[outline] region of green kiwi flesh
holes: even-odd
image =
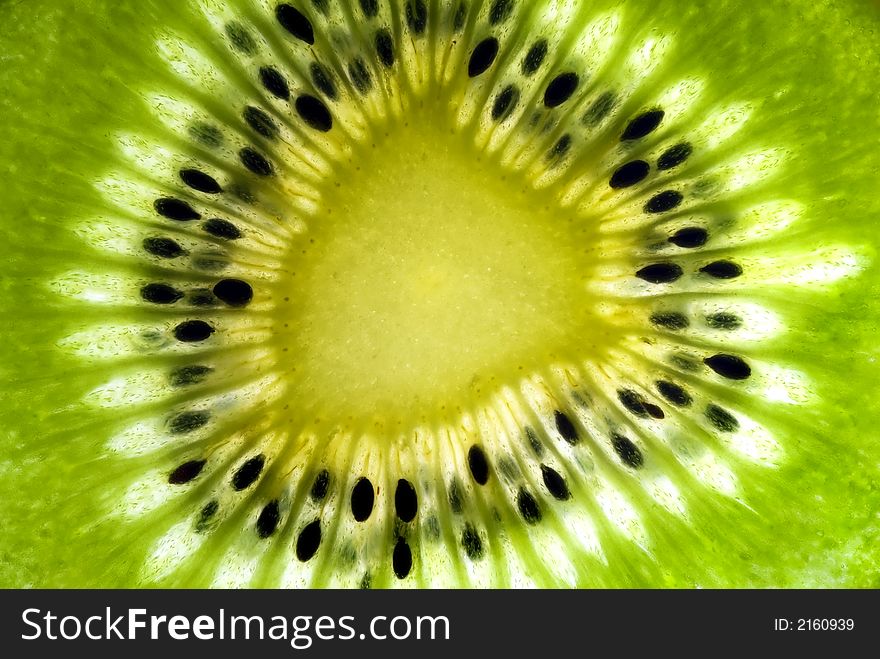
[[[348,587],[877,587],[880,482],[877,434],[878,216],[877,10],[868,6],[791,4],[490,0],[88,1],[73,8],[50,2],[6,3],[0,10],[4,131],[0,159],[5,188],[0,237],[5,246],[0,351],[0,471],[0,585],[13,587],[154,586]]]

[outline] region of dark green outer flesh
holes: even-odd
[[[728,524],[741,524],[742,534],[714,538],[712,543],[683,544],[675,563],[662,569],[633,552],[618,586],[880,587],[880,408],[875,397],[880,383],[877,333],[880,328],[880,271],[876,262],[880,231],[877,87],[880,82],[876,8],[867,4],[792,7],[782,3],[702,3],[690,9],[669,1],[654,3],[659,27],[688,26],[674,33],[679,47],[716,76],[709,81],[720,98],[769,98],[756,121],[769,144],[795,145],[796,156],[785,171],[787,196],[809,204],[807,218],[787,238],[804,250],[823,244],[848,245],[871,262],[867,271],[820,296],[792,294],[788,338],[759,352],[764,359],[797,364],[818,387],[818,406],[766,411],[781,418],[789,460],[765,485],[763,469],[738,474],[752,499],[761,502],[754,516],[731,508]],[[83,306],[76,315],[44,285],[59,270],[67,249],[85,246],[69,231],[70,221],[106,204],[90,184],[109,158],[114,130],[146,120],[142,100],[132,91],[167,76],[163,62],[152,56],[155,27],[195,21],[176,2],[100,0],[76,3],[31,0],[0,6],[0,116],[5,137],[0,142],[0,242],[4,250],[0,305],[0,585],[7,587],[123,587],[137,585],[139,569],[148,547],[139,543],[138,526],[111,520],[91,526],[104,487],[123,468],[105,458],[93,462],[107,440],[100,429],[103,413],[81,405],[82,396],[106,380],[106,373],[57,350],[54,344],[80,326],[99,318],[100,310]],[[797,498],[779,499],[776,482],[782,479]],[[710,533],[712,522],[698,519]]]

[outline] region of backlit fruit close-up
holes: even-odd
[[[0,281],[0,586],[13,587],[859,588],[880,586],[880,339],[880,112],[880,10],[875,3],[640,0],[31,0],[0,4],[0,146],[2,275]]]

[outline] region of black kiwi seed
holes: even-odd
[[[467,4],[462,1],[459,4],[453,19],[453,29],[455,33],[460,33],[464,26],[467,14]]]
[[[235,307],[242,307],[247,305],[253,298],[253,292],[252,287],[248,283],[238,279],[223,279],[216,284],[213,288],[214,295],[228,305]]]
[[[560,137],[548,153],[548,158],[552,160],[555,159],[561,159],[568,153],[572,145],[572,137],[567,134]]]
[[[403,579],[407,577],[411,570],[413,561],[411,549],[403,538],[399,538],[394,548],[392,556],[392,564],[393,570],[398,579]]]
[[[262,110],[253,106],[247,106],[243,113],[243,118],[248,125],[256,132],[262,136],[272,140],[276,139],[279,133],[278,127],[268,114]]]
[[[369,518],[372,511],[375,497],[373,485],[366,477],[361,477],[356,483],[352,491],[351,498],[351,509],[354,519],[358,522],[364,522]]]
[[[265,66],[260,68],[259,74],[261,82],[265,89],[270,92],[273,96],[283,100],[288,100],[290,96],[290,92],[288,84],[282,74],[272,67]]]
[[[651,323],[657,326],[674,331],[688,328],[690,324],[689,319],[683,314],[679,312],[659,312],[651,315],[650,319]]]
[[[508,455],[506,456],[501,456],[497,462],[497,470],[507,479],[512,481],[518,479],[520,476],[520,471],[516,462],[512,456]]]
[[[425,522],[425,529],[428,537],[433,540],[437,540],[440,536],[440,525],[436,515],[433,514],[428,516]]]
[[[543,482],[552,496],[556,499],[561,501],[568,500],[571,495],[564,477],[555,470],[543,463],[541,467]]]
[[[642,395],[635,391],[628,389],[622,389],[617,391],[617,395],[620,402],[629,412],[638,417],[643,418],[651,417],[661,419],[665,416],[662,410],[657,406],[647,401]]]
[[[656,284],[671,283],[679,279],[683,274],[682,268],[676,264],[665,262],[663,263],[657,263],[646,266],[642,268],[635,273],[637,277],[650,283]]]
[[[674,354],[670,356],[670,362],[677,367],[685,371],[692,372],[698,371],[700,367],[698,362],[688,355],[678,354]]]
[[[222,188],[214,178],[197,169],[184,169],[179,172],[180,178],[187,186],[195,190],[209,194],[217,194],[222,192]]]
[[[219,510],[219,502],[216,500],[212,500],[205,504],[202,508],[195,526],[195,531],[198,533],[203,533],[208,530],[210,522]]]
[[[240,183],[236,183],[231,187],[230,192],[239,200],[248,205],[253,205],[257,203],[258,199],[252,190]]]
[[[682,248],[694,249],[705,245],[708,240],[708,231],[700,227],[687,227],[677,231],[667,240],[672,244]]]
[[[734,330],[740,328],[742,325],[742,320],[737,316],[731,313],[719,312],[721,313],[712,314],[706,317],[706,322],[708,326],[714,329]]]
[[[505,21],[511,15],[514,4],[513,0],[495,0],[491,7],[489,15],[489,21],[492,26],[497,25]]]
[[[379,8],[378,0],[360,0],[360,5],[362,10],[364,14],[367,18],[373,18],[378,14]]]
[[[674,209],[680,205],[683,200],[683,195],[679,192],[671,190],[666,190],[655,195],[645,204],[644,208],[645,212],[654,214],[666,212]]]
[[[377,31],[375,38],[375,44],[376,52],[380,60],[385,67],[390,67],[395,63],[394,45],[392,37],[388,29],[384,28]]]
[[[259,515],[256,524],[257,535],[263,540],[271,536],[276,530],[280,520],[279,500],[273,500],[264,506]]]
[[[655,382],[658,392],[669,402],[679,407],[688,407],[692,402],[692,397],[680,386],[671,382],[661,380]]]
[[[198,254],[193,256],[191,262],[194,267],[201,270],[214,271],[223,270],[229,266],[229,262],[224,253],[211,251]]]
[[[692,147],[688,142],[683,142],[671,147],[662,153],[657,162],[657,168],[662,171],[671,169],[683,163],[692,153]]]
[[[177,242],[172,239],[163,237],[151,237],[143,240],[142,245],[147,252],[155,256],[170,259],[185,255],[187,253]]]
[[[188,343],[193,342],[198,342],[208,339],[216,330],[206,322],[201,320],[189,320],[178,324],[174,329],[174,335],[177,340]]]
[[[620,402],[627,410],[636,416],[641,417],[647,417],[648,413],[645,407],[645,400],[640,394],[632,390],[625,389],[623,390],[618,390],[617,395]]]
[[[178,414],[171,418],[169,422],[169,429],[171,433],[177,435],[190,433],[206,425],[210,418],[210,412],[203,410],[187,411]]]
[[[240,230],[233,224],[229,221],[217,218],[213,218],[206,221],[202,227],[207,233],[219,238],[229,240],[235,240],[241,238],[242,234]]]
[[[466,524],[462,532],[461,543],[468,557],[472,560],[476,561],[483,557],[483,545],[479,535],[475,528],[470,524]]]
[[[473,49],[468,65],[468,74],[470,78],[477,77],[489,69],[494,62],[499,50],[499,41],[494,37],[488,37],[482,41]]]
[[[332,127],[332,117],[326,105],[318,98],[308,95],[304,95],[297,98],[295,104],[297,112],[306,124],[316,130],[323,132],[329,131]]]
[[[188,300],[191,305],[201,307],[214,306],[218,300],[211,291],[207,289],[197,289],[190,292]]]
[[[634,160],[619,167],[613,174],[609,181],[609,186],[614,189],[626,188],[634,185],[642,181],[648,176],[650,169],[649,164],[642,160]]]
[[[312,62],[310,66],[310,72],[312,81],[316,88],[320,91],[327,97],[332,100],[336,100],[338,95],[336,88],[331,75],[322,65],[317,62]]]
[[[234,49],[242,54],[251,55],[256,52],[256,43],[253,38],[245,27],[239,23],[235,22],[231,22],[225,25],[225,32],[227,36],[232,44]]]
[[[652,418],[657,419],[661,419],[665,418],[665,414],[662,409],[658,406],[652,403],[645,401],[644,403],[644,407],[647,412]]]
[[[735,432],[739,427],[739,421],[730,412],[714,404],[709,404],[705,411],[706,418],[711,422],[714,427],[723,432]]]
[[[177,387],[193,385],[202,382],[214,369],[204,365],[190,365],[174,369],[170,374],[170,381],[173,386]]]
[[[535,73],[544,61],[548,52],[548,42],[544,39],[540,39],[532,45],[522,61],[522,73],[528,77]]]
[[[302,562],[307,562],[316,554],[321,542],[321,527],[319,519],[315,519],[303,528],[298,535],[296,545],[296,555],[298,560]]]
[[[270,162],[261,154],[251,147],[245,147],[239,151],[239,157],[242,163],[247,169],[258,176],[267,177],[273,175],[274,169]]]
[[[612,445],[618,456],[624,464],[634,469],[638,469],[643,465],[644,459],[640,450],[631,440],[624,436],[617,434],[612,434]]]
[[[217,127],[200,122],[190,126],[188,133],[197,141],[210,148],[218,148],[223,142],[223,134]]]
[[[428,11],[425,0],[408,0],[405,11],[407,23],[411,32],[415,35],[420,35],[424,33],[427,25]]]
[[[348,66],[348,70],[349,76],[356,89],[362,94],[368,93],[372,86],[372,79],[365,63],[362,58],[355,58]]]
[[[259,477],[263,470],[265,463],[265,456],[262,453],[249,459],[239,466],[233,475],[231,482],[232,487],[237,491],[243,490],[251,486]]]
[[[140,289],[140,293],[143,300],[155,304],[172,304],[183,298],[184,294],[168,284],[152,283],[144,286]]]
[[[751,375],[751,368],[743,359],[737,356],[728,354],[717,354],[704,359],[704,363],[721,376],[733,380],[743,380],[748,379]]]
[[[198,307],[209,307],[217,304],[217,299],[209,289],[196,289],[188,293],[188,303],[193,306]]]
[[[314,501],[322,501],[327,495],[329,489],[330,475],[328,471],[325,469],[317,474],[309,494]]]
[[[704,273],[716,279],[733,279],[740,276],[743,272],[742,267],[735,263],[725,260],[719,260],[700,268],[700,272]]]
[[[628,141],[642,138],[654,131],[660,124],[665,114],[664,110],[654,109],[643,113],[632,119],[624,130],[621,136],[621,141]]]
[[[491,116],[494,121],[500,121],[508,117],[518,101],[519,97],[519,90],[513,85],[507,85],[496,97],[492,107]]]
[[[489,469],[487,460],[484,452],[478,445],[474,445],[469,449],[468,456],[468,462],[469,468],[474,479],[479,485],[484,485],[488,482],[489,474]]]
[[[190,206],[187,202],[173,198],[159,198],[154,203],[154,207],[157,213],[165,218],[177,221],[188,221],[201,219],[201,215]]]
[[[579,440],[578,432],[574,424],[568,416],[561,411],[557,410],[554,413],[554,419],[557,431],[565,441],[572,445],[577,444]]]
[[[182,464],[175,469],[169,474],[168,483],[174,485],[186,484],[195,479],[201,472],[206,464],[206,459],[188,461]]]
[[[450,482],[447,495],[451,511],[455,514],[460,514],[463,510],[463,496],[457,479],[454,479]]]
[[[607,91],[602,94],[593,102],[585,113],[582,121],[588,126],[594,126],[601,122],[612,110],[616,102],[616,96],[613,92]]]
[[[544,448],[533,429],[527,426],[525,429],[526,438],[531,449],[537,457],[541,457],[544,452]]]
[[[412,484],[403,478],[398,481],[395,493],[395,508],[397,516],[404,522],[409,522],[413,520],[417,513],[418,504],[416,492]]]
[[[314,44],[315,39],[312,24],[301,12],[287,3],[276,6],[276,18],[283,28],[287,30],[293,36],[310,45]]]
[[[559,106],[566,102],[575,92],[579,83],[579,77],[576,73],[570,72],[558,74],[549,84],[544,95],[544,105],[549,108],[554,108]]]
[[[537,501],[531,493],[524,489],[520,489],[517,496],[517,507],[524,520],[529,524],[535,524],[541,521],[542,517],[542,513]]]

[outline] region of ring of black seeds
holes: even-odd
[[[743,266],[728,259],[692,261],[714,235],[716,220],[673,213],[686,201],[668,172],[685,164],[694,152],[693,144],[681,138],[653,151],[667,113],[653,106],[611,129],[620,155],[603,180],[623,204],[632,198],[656,225],[649,236],[651,255],[628,272],[647,284],[673,284],[683,277],[717,287],[744,274]],[[523,426],[520,440],[540,472],[525,467],[513,454],[474,444],[467,450],[467,474],[454,474],[439,486],[440,503],[453,512],[452,531],[468,560],[478,561],[486,556],[486,546],[477,526],[469,519],[478,502],[473,485],[486,487],[492,474],[509,490],[514,512],[527,526],[542,523],[547,505],[572,499],[566,464],[553,468],[555,440],[574,447],[581,441],[578,426],[590,427],[573,412],[592,403],[573,391],[574,407],[557,409],[533,427]],[[179,186],[166,197],[154,192],[153,211],[171,227],[199,220],[201,239],[215,249],[208,253],[193,246],[192,267],[208,270],[225,268],[243,230],[227,218],[205,216],[216,212],[217,195],[227,194],[247,204],[258,204],[259,182],[244,183],[208,162],[191,161],[167,174]],[[661,378],[652,382],[621,382],[610,399],[616,419],[602,441],[629,474],[645,466],[641,432],[622,429],[617,423],[642,424],[637,428],[652,428],[668,414],[689,408],[704,429],[727,434],[740,430],[738,413],[690,394],[682,384]],[[396,64],[395,42],[391,30],[376,20],[367,30],[377,61],[367,52],[323,60],[310,60],[305,85],[286,109],[291,119],[314,131],[329,133],[335,125],[331,107],[343,117],[341,101],[353,91],[368,96],[385,69]],[[618,102],[618,93],[583,84],[585,97],[575,97],[583,83],[579,73],[563,70],[547,77],[536,92],[545,109],[525,114],[523,121],[537,130],[572,107],[587,107],[575,129],[547,124],[542,146],[548,168],[557,166],[579,140],[611,114]],[[511,17],[517,5],[513,0],[491,0],[486,17],[496,35],[484,33],[464,55],[471,84],[487,85],[485,109],[496,123],[511,117],[520,102],[520,87],[487,74],[497,63],[504,31],[494,29]],[[418,490],[430,494],[429,484],[400,477],[393,489],[393,548],[385,555],[396,579],[407,579],[415,566],[413,550],[422,539],[411,534],[423,527],[426,539],[442,537],[437,509],[420,510]],[[212,307],[211,313],[236,314],[227,309],[247,307],[255,297],[251,283],[231,277],[217,280],[215,276],[195,285],[150,281],[139,288],[142,302],[196,312],[193,307]],[[267,109],[244,103],[237,108],[248,142],[232,149],[242,167],[259,178],[272,177],[287,164],[278,151],[285,114],[272,104]],[[287,500],[278,493],[266,494],[268,457],[262,454],[243,457],[224,477],[224,488],[258,498],[249,519],[259,539],[269,539],[285,522]],[[744,321],[735,313],[722,311],[701,315],[661,294],[648,318],[656,339],[689,338],[704,324],[713,330],[739,329]],[[306,489],[314,504],[346,496],[352,518],[359,524],[374,518],[380,487],[364,475],[331,493],[331,473],[321,468]],[[664,357],[665,366],[690,372],[683,379],[710,372],[733,382],[750,379],[753,367],[741,356],[722,352],[705,356],[684,345]],[[308,50],[323,35],[309,17],[331,16],[328,0],[311,0],[311,8],[298,9],[293,2],[275,6],[275,18],[294,48]],[[212,425],[212,411],[193,404],[164,418],[163,432],[182,438]],[[542,66],[560,66],[547,39],[539,38],[512,60],[524,78],[534,76]],[[195,485],[208,471],[209,459],[196,452],[168,466],[167,483],[174,486]],[[307,563],[319,552],[323,538],[321,518],[317,516],[293,531],[295,559]],[[285,102],[293,99],[287,79],[275,66],[250,60],[251,74],[270,95]],[[213,365],[194,363],[165,372],[172,387],[195,387],[215,377]],[[198,343],[209,339],[223,324],[196,319],[179,321],[170,331],[180,343]],[[425,0],[405,0],[405,24],[412,38],[422,37],[435,17]],[[222,28],[232,50],[249,57],[259,54],[259,46],[245,25],[232,21]],[[158,235],[143,238],[142,249],[151,256],[173,260],[190,254],[176,239]],[[224,132],[208,123],[197,122],[189,127],[191,137],[205,147],[216,149],[224,143]],[[211,498],[195,517],[195,531],[202,534],[219,524],[220,502]],[[365,22],[378,18],[382,5],[380,0],[359,0]],[[465,28],[468,6],[461,1],[451,23],[457,34]],[[366,571],[360,583],[368,588],[380,572]],[[357,559],[353,543],[342,550],[352,563]],[[504,506],[492,506],[489,512],[500,523]],[[233,212],[228,215],[247,228],[246,220]],[[639,184],[651,191],[636,198]],[[421,505],[437,505],[427,497]],[[248,236],[259,241],[257,230]]]

